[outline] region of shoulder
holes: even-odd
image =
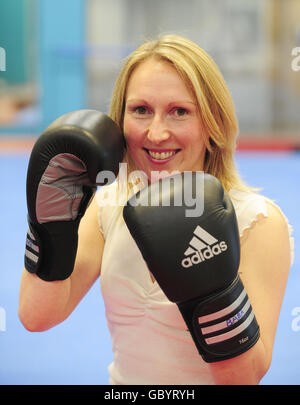
[[[255,237],[259,239],[256,240],[264,240],[264,244],[266,244],[268,239],[275,241],[276,239],[280,240],[289,239],[289,224],[287,219],[278,205],[266,198],[264,199],[265,210],[258,212],[256,218],[251,223],[248,229],[246,229],[243,235],[245,237],[255,232]]]
[[[280,262],[283,267],[289,268],[293,261],[293,246],[292,229],[280,207],[272,201],[267,198],[264,198],[265,211],[261,212],[258,212],[255,218],[251,218],[249,222],[249,226],[245,229],[241,237],[241,247],[242,253],[246,254],[249,262],[261,262],[262,264],[273,263],[273,266],[277,266]]]
[[[244,235],[245,231],[252,227],[254,223],[258,221],[260,217],[267,217],[268,213],[267,210],[266,199],[261,195],[257,193],[251,192],[240,191],[235,189],[231,189],[229,193],[232,202],[235,209],[236,214],[239,228],[240,238]]]
[[[242,247],[247,241],[247,245],[251,244],[251,248],[254,252],[255,246],[261,249],[266,249],[268,245],[272,249],[276,249],[276,246],[286,246],[287,253],[290,257],[290,262],[293,263],[294,240],[292,236],[293,229],[279,205],[265,196],[254,192],[245,192],[233,190],[229,193],[236,212]]]
[[[109,185],[100,187],[97,191],[95,198],[95,202],[97,213],[97,222],[101,232],[105,239],[109,231],[109,230],[119,223],[119,219],[122,213],[123,207],[126,200],[126,193],[120,192],[120,188],[117,182],[115,182]]]
[[[243,236],[246,231],[251,228],[257,223],[264,223],[276,227],[280,226],[288,229],[289,223],[287,218],[277,203],[262,194],[254,192],[239,191],[234,189],[229,191],[229,195],[234,206],[237,218],[239,224],[240,236]],[[269,220],[262,220],[267,218]]]

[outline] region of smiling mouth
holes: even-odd
[[[160,151],[156,150],[152,150],[144,148],[144,149],[152,159],[158,160],[162,161],[170,159],[178,153],[180,149],[168,150]]]

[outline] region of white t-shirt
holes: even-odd
[[[199,354],[176,304],[169,301],[157,283],[152,281],[148,269],[136,244],[129,232],[122,216],[123,209],[117,204],[110,206],[105,204],[105,197],[112,196],[116,186],[116,182],[99,190],[96,197],[100,206],[98,218],[100,228],[104,236],[105,242],[101,271],[101,289],[104,301],[108,326],[111,335],[114,360],[109,366],[110,384],[125,385],[209,385],[214,384],[208,365],[204,362]],[[268,217],[266,198],[254,193],[248,193],[232,190],[229,194],[235,208],[238,222],[240,237],[246,229],[250,227],[262,217]],[[290,235],[292,259],[293,261],[293,240]],[[288,224],[291,236],[292,228]]]

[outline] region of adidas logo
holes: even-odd
[[[189,243],[189,246],[183,255],[187,256],[181,262],[183,268],[188,268],[194,265],[209,259],[227,250],[227,245],[225,241],[220,242],[214,237],[198,225],[193,232],[194,236]]]

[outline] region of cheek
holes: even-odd
[[[144,138],[143,131],[144,133],[143,128],[140,124],[133,120],[125,117],[124,122],[124,134],[128,145],[130,146],[136,144],[136,145],[141,144]]]
[[[202,128],[198,125],[188,125],[190,126],[186,126],[182,132],[178,134],[178,139],[182,145],[183,146],[187,149],[193,149],[194,153],[196,151],[204,148],[204,141],[202,133]]]

